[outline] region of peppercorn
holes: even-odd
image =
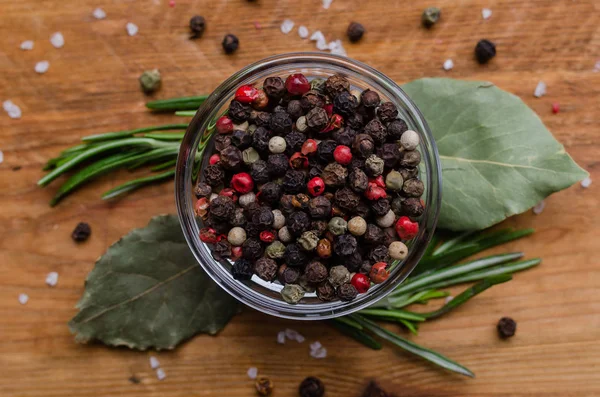
[[[204,31],[206,27],[206,23],[205,18],[199,15],[195,15],[190,19],[189,23],[189,27],[192,34],[190,37],[192,39],[200,38],[204,32]]]
[[[394,241],[389,245],[388,250],[390,257],[395,260],[401,260],[405,259],[408,253],[408,249],[406,245],[403,243],[399,241]]]
[[[325,218],[330,215],[331,211],[331,202],[326,198],[322,196],[316,196],[310,200],[308,206],[308,210],[312,218],[319,219]]]
[[[310,84],[307,78],[303,74],[299,73],[295,73],[289,75],[286,79],[285,83],[285,87],[289,94],[294,95],[301,95],[305,93],[310,90]]]
[[[384,233],[381,228],[373,224],[368,224],[367,227],[366,231],[364,235],[364,241],[369,244],[375,244],[379,243],[383,240],[384,236]]]
[[[393,210],[389,209],[385,214],[376,218],[376,222],[379,227],[386,228],[390,227],[394,224],[396,217],[396,216]]]
[[[279,259],[283,258],[285,250],[285,245],[280,241],[273,241],[270,245],[266,247],[265,252],[266,257],[273,259]]]
[[[350,271],[344,266],[342,265],[332,266],[329,272],[328,280],[330,284],[336,288],[346,283],[350,280]]]
[[[382,198],[372,203],[371,208],[377,217],[378,216],[383,216],[387,214],[390,209],[390,203],[388,199]]]
[[[505,339],[511,337],[516,333],[516,329],[517,325],[515,321],[511,318],[507,317],[503,317],[498,321],[497,328],[498,334],[501,338]]]
[[[308,208],[310,200],[310,197],[303,193],[300,193],[293,196],[292,203],[293,206],[298,209],[304,210]]]
[[[371,284],[369,279],[365,274],[357,273],[352,277],[351,282],[351,284],[354,286],[358,293],[366,293],[370,287]]]
[[[311,284],[318,284],[323,282],[327,279],[328,275],[328,269],[321,263],[317,261],[313,261],[306,266],[304,272],[307,282]]]
[[[383,123],[388,123],[396,119],[398,115],[398,110],[396,106],[391,102],[383,102],[377,109],[377,115]]]
[[[338,257],[338,263],[346,267],[350,272],[355,272],[359,270],[363,262],[362,254],[357,250],[350,255],[342,256]]]
[[[248,260],[244,258],[236,260],[231,268],[231,272],[234,279],[239,280],[250,280],[254,273],[253,267],[252,263]]]
[[[395,226],[396,231],[401,240],[409,240],[413,238],[418,234],[419,228],[419,224],[416,222],[412,222],[409,218],[405,216],[401,216],[398,220]]]
[[[320,162],[324,163],[328,163],[334,160],[334,152],[337,147],[337,143],[333,140],[328,139],[320,142],[317,147],[317,158]]]
[[[348,80],[344,77],[338,74],[336,74],[327,78],[324,85],[324,88],[327,94],[334,98],[339,93],[345,90],[348,91],[350,88],[350,84]]]
[[[197,200],[194,206],[194,211],[196,216],[200,217],[203,219],[205,219],[208,213],[209,206],[209,202],[207,198],[205,197],[201,197],[201,198]]]
[[[268,106],[269,102],[269,99],[264,90],[257,90],[257,94],[254,100],[252,101],[251,106],[255,109],[260,110],[264,109]]]
[[[339,207],[346,210],[351,211],[357,206],[360,200],[360,196],[355,193],[350,189],[345,186],[344,188],[338,189],[335,194],[335,201]]]
[[[419,198],[407,198],[401,202],[401,213],[410,217],[418,217],[423,214],[424,210],[424,206]]]
[[[357,154],[364,158],[368,158],[371,154],[372,156],[375,146],[375,144],[373,139],[370,135],[366,134],[358,134],[355,138],[353,144],[353,151]]]
[[[158,69],[154,69],[152,70],[147,70],[142,73],[139,78],[139,81],[141,88],[145,94],[150,94],[160,88],[161,84],[161,77],[160,73]]]
[[[289,168],[289,160],[285,154],[273,154],[268,156],[267,163],[268,167],[268,171],[271,175],[276,177],[283,176]]]
[[[284,112],[277,112],[272,115],[269,124],[270,128],[275,134],[279,134],[284,135],[288,133],[292,130],[293,122],[292,118],[290,116],[287,112],[283,111]]]
[[[274,279],[278,269],[276,262],[272,259],[263,257],[257,260],[254,265],[254,270],[258,277],[266,281],[271,281]]]
[[[298,242],[304,250],[309,251],[310,251],[314,250],[317,246],[319,239],[316,232],[314,231],[306,231],[298,238]]]
[[[343,145],[348,147],[352,146],[352,145],[357,134],[357,131],[347,126],[346,127],[340,128],[336,130],[332,133],[332,137],[339,145]]]
[[[269,77],[265,79],[263,85],[263,89],[268,96],[274,99],[281,99],[286,91],[284,82],[282,78],[278,77]]]
[[[297,120],[300,117],[304,115],[304,111],[302,106],[300,100],[295,99],[288,102],[286,110],[287,112],[293,120]]]
[[[322,188],[324,191],[324,183],[321,178],[320,177],[320,176],[323,172],[324,168],[324,166],[320,164],[317,164],[309,170],[308,174],[309,182],[315,178],[321,179],[321,181],[314,183],[320,185],[322,181],[323,182],[323,186]],[[310,185],[307,185],[308,190],[312,195]]]
[[[320,107],[315,107],[309,111],[306,115],[306,121],[308,128],[314,131],[320,131],[324,129],[327,125],[329,121],[329,117],[324,109]]]
[[[281,188],[277,183],[271,182],[267,182],[260,187],[259,194],[259,198],[261,202],[266,203],[273,205],[279,201],[282,193]]]
[[[222,46],[226,54],[231,54],[237,50],[239,46],[239,40],[235,35],[231,34],[226,34],[228,35],[225,35],[222,42]]]
[[[229,258],[231,255],[231,246],[229,242],[225,240],[222,240],[215,243],[213,248],[212,251],[213,258],[218,261],[219,261],[225,258]]]
[[[323,97],[318,91],[311,90],[303,94],[300,100],[300,104],[304,112],[307,112],[312,109],[316,107],[322,107],[326,104]]]
[[[349,187],[356,192],[360,193],[365,191],[368,186],[368,178],[366,174],[362,170],[358,168],[354,168],[352,172],[350,173],[349,178]]]
[[[475,55],[477,59],[480,64],[484,64],[493,58],[496,54],[496,45],[492,42],[486,39],[481,39],[477,44],[475,48]]]
[[[74,229],[71,235],[72,239],[77,242],[83,242],[87,240],[91,234],[91,228],[88,223],[83,222],[79,222]]]
[[[338,297],[343,301],[351,301],[351,300],[355,299],[358,294],[357,290],[353,285],[349,283],[344,283],[346,284],[343,284],[338,288],[337,293]]]
[[[230,244],[234,246],[241,246],[245,241],[247,237],[246,232],[243,228],[239,227],[232,227],[234,228],[230,229],[228,234],[227,239]]]
[[[238,123],[242,123],[249,119],[251,112],[250,106],[244,104],[236,100],[232,100],[229,107],[228,115],[233,121]]]
[[[261,206],[256,210],[252,212],[251,217],[251,221],[253,225],[257,227],[257,229],[261,231],[270,228],[272,225],[274,220],[274,216],[271,209],[266,206]]]
[[[256,111],[252,110],[250,116],[249,121],[253,122],[257,127],[266,127],[269,125],[271,117],[271,113],[263,111]]]
[[[273,383],[269,378],[265,377],[261,377],[255,380],[255,386],[258,394],[262,396],[270,396],[273,390]]]
[[[409,197],[421,197],[424,191],[424,186],[423,182],[417,179],[410,179],[405,181],[402,189],[403,194]]]
[[[282,185],[283,190],[288,193],[300,193],[305,189],[306,185],[306,174],[302,171],[290,169],[285,173],[284,178]]]
[[[287,155],[292,155],[293,153],[300,152],[303,144],[307,139],[306,135],[297,131],[293,131],[288,134],[284,138],[286,145],[285,150]]]
[[[221,221],[226,221],[230,219],[234,214],[235,206],[233,200],[226,196],[220,195],[210,202],[210,206],[209,209],[210,215]]]
[[[357,247],[357,241],[355,237],[350,234],[343,234],[337,236],[334,241],[334,251],[337,255],[342,256],[347,256],[352,254],[356,251]]]
[[[368,89],[365,89],[361,94],[361,104],[366,108],[371,109],[375,109],[380,103],[380,97],[378,93],[372,90]]]
[[[293,237],[290,232],[287,226],[283,226],[278,232],[278,237],[282,242],[287,243],[292,241],[293,239]]]
[[[279,281],[283,284],[292,284],[296,283],[300,275],[300,273],[298,269],[290,267],[284,264],[279,267],[277,275]]]
[[[262,230],[259,235],[259,239],[263,242],[268,243],[272,243],[275,239],[275,233],[271,230]]]
[[[344,185],[347,177],[348,173],[347,169],[341,165],[337,163],[329,163],[324,169],[322,174],[322,178],[325,184],[331,187],[336,187]]]
[[[397,119],[390,122],[387,126],[388,140],[393,141],[400,140],[403,133],[407,131],[408,127],[405,121],[401,119]]]
[[[214,139],[214,141],[215,149],[220,152],[231,145],[231,137],[228,135],[217,135]]]
[[[415,150],[418,146],[420,142],[420,139],[418,133],[412,130],[406,130],[402,135],[400,139],[401,144],[404,149],[409,151],[411,150]]]
[[[421,161],[421,153],[415,150],[413,151],[407,151],[403,152],[402,157],[400,161],[400,165],[403,167],[417,167]],[[406,177],[403,179],[411,179]]]
[[[313,220],[310,226],[310,230],[313,230],[319,237],[323,235],[323,233],[327,230],[328,224],[326,221],[322,220]]]
[[[288,215],[296,210],[296,208],[294,207],[292,202],[294,197],[293,195],[284,194],[281,198],[279,204],[279,208],[284,214]]]
[[[287,227],[291,234],[296,236],[300,236],[303,232],[307,231],[310,225],[310,219],[306,213],[301,211],[297,211],[290,214],[287,219]]]
[[[252,136],[247,131],[241,130],[234,130],[231,136],[231,143],[240,150],[244,150],[250,146],[252,142]]]
[[[293,304],[298,303],[303,297],[305,292],[301,286],[296,284],[286,284],[281,291],[281,295],[284,300],[288,303]]]
[[[364,121],[363,116],[359,113],[353,113],[353,114],[346,118],[346,126],[350,128],[355,131],[361,130],[364,125]],[[346,145],[350,147],[350,144]]]
[[[384,245],[377,245],[369,251],[368,258],[373,264],[379,262],[388,262],[390,258],[388,248]]]
[[[367,224],[364,218],[357,216],[358,217],[354,217],[348,221],[348,231],[352,234],[356,236],[360,236],[364,234],[366,232]]]
[[[365,165],[365,169],[367,174],[371,176],[378,176],[382,174],[384,170],[384,160],[373,154],[366,159]]]
[[[248,85],[243,85],[238,88],[235,93],[235,99],[245,104],[249,104],[253,102],[258,96],[258,90],[252,85],[246,84]]]
[[[199,180],[194,189],[194,192],[197,197],[207,197],[211,195],[212,191],[212,187],[205,182]]]
[[[348,27],[347,30],[347,35],[350,41],[353,42],[358,42],[363,36],[365,32],[365,29],[363,25],[357,22],[351,22]]]
[[[359,272],[363,274],[369,275],[371,271],[372,267],[371,263],[367,260],[365,261],[363,261],[359,269]]]
[[[320,239],[317,244],[316,251],[317,255],[322,258],[328,258],[330,257],[332,252],[331,243],[328,239]]]
[[[348,90],[343,90],[337,94],[334,98],[333,102],[334,106],[334,112],[343,116],[348,117],[353,114],[358,105],[358,101]]]
[[[389,278],[389,271],[385,268],[387,268],[387,262],[378,262],[373,265],[369,274],[370,279],[373,283],[378,284],[382,283]]]
[[[243,228],[246,224],[247,221],[242,208],[236,208],[230,220],[230,224],[235,227],[237,226]]]
[[[306,252],[301,248],[299,244],[294,243],[286,246],[284,256],[284,260],[287,265],[293,267],[299,267],[305,264],[308,259]]]
[[[258,160],[251,165],[251,169],[250,174],[252,178],[255,182],[259,184],[264,183],[270,180],[269,173],[269,167],[267,163],[263,160]]]
[[[219,163],[224,169],[231,170],[236,170],[240,168],[243,163],[243,159],[241,151],[237,147],[233,146],[228,146],[221,151],[221,159]]]
[[[435,7],[428,7],[423,11],[422,16],[422,23],[425,27],[429,28],[433,26],[433,25],[437,23],[441,16],[441,11],[439,8]]]
[[[393,170],[387,174],[387,175],[385,179],[386,188],[387,188],[393,191],[399,191],[402,189],[404,182],[403,178],[400,172]]]
[[[328,229],[332,234],[336,236],[343,235],[346,231],[348,226],[346,221],[343,218],[339,217],[335,217],[331,218],[328,224]]]
[[[210,165],[205,168],[203,172],[206,183],[211,186],[218,186],[222,184],[225,177],[224,170],[218,165]]]
[[[419,171],[417,167],[404,167],[397,170],[399,171],[403,179],[406,180],[417,177],[419,173]]]
[[[384,166],[389,169],[390,168],[395,168],[395,167],[402,156],[401,152],[400,152],[398,144],[394,143],[384,143],[377,151],[377,156],[384,160]]]
[[[328,302],[334,300],[336,297],[336,292],[334,287],[327,281],[324,282],[317,286],[316,290],[316,294],[319,299],[323,301]]]

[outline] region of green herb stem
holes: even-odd
[[[85,142],[98,142],[102,141],[120,139],[124,138],[131,137],[136,134],[140,133],[144,133],[156,131],[171,130],[177,130],[186,129],[188,126],[188,124],[165,124],[167,125],[154,126],[122,131],[105,133],[87,136],[81,139]]]
[[[160,181],[169,180],[173,178],[175,174],[175,170],[171,170],[163,173],[133,180],[125,183],[110,190],[104,193],[102,197],[105,200],[114,198],[123,194],[140,188],[147,185],[155,183]]]
[[[197,112],[196,110],[184,110],[180,111],[176,111],[175,114],[176,116],[185,117],[194,117]]]
[[[162,100],[151,101],[146,103],[146,107],[149,109],[159,111],[167,111],[190,110],[195,110],[199,108],[204,102],[208,97],[208,95],[201,95],[199,96],[185,97],[168,99]]]
[[[427,289],[429,290],[424,290],[411,295],[408,294],[400,296],[401,299],[390,298],[389,303],[392,308],[402,308],[414,303],[427,303],[429,300],[434,299],[444,298],[450,295],[447,291],[440,291],[433,289]]]
[[[169,168],[173,166],[177,163],[177,158],[175,158],[173,159],[157,165],[149,169],[153,172],[161,171],[165,169]]]
[[[407,320],[401,319],[399,319],[399,322],[403,325],[414,335],[418,335],[418,323],[413,323]]]
[[[451,239],[446,241],[433,251],[433,255],[438,255],[443,253],[453,248],[462,241],[469,236],[475,232],[473,231],[469,231],[460,234],[457,236]]]
[[[378,309],[364,309],[359,312],[361,315],[368,316],[376,317],[380,319],[386,319],[395,321],[400,319],[412,321],[417,321],[421,322],[426,320],[425,317],[415,313],[400,310]]]
[[[366,346],[374,350],[380,350],[382,347],[381,343],[374,339],[372,336],[365,332],[360,329],[353,326],[349,326],[345,321],[339,321],[345,318],[343,317],[341,318],[337,318],[329,322],[335,328],[342,333],[352,338]]]
[[[176,132],[174,133],[148,133],[143,135],[144,137],[153,139],[169,141],[180,141],[184,138],[185,132]]]

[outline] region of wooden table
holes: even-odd
[[[41,191],[36,185],[43,162],[84,135],[172,121],[172,116],[154,116],[145,111],[137,78],[144,69],[160,68],[164,84],[156,99],[210,92],[221,80],[251,62],[276,53],[313,50],[313,43],[299,38],[296,31],[284,36],[278,28],[285,17],[323,32],[329,39],[342,38],[350,56],[380,69],[400,83],[428,75],[487,80],[520,96],[538,113],[579,164],[600,181],[598,130],[600,119],[600,73],[593,72],[600,55],[600,4],[594,0],[560,1],[466,1],[335,0],[329,10],[322,9],[320,0],[197,1],[178,0],[172,9],[166,0],[116,1],[0,0],[0,100],[10,99],[22,108],[23,118],[15,121],[0,113],[0,149],[5,153],[0,175],[0,396],[254,396],[246,371],[253,365],[275,382],[275,396],[294,396],[299,381],[314,373],[325,381],[329,396],[358,396],[367,379],[375,378],[400,396],[600,396],[600,262],[596,253],[599,236],[599,181],[586,190],[577,185],[548,199],[545,211],[537,216],[529,212],[504,222],[508,226],[537,228],[535,236],[505,246],[495,251],[524,250],[528,257],[543,256],[542,266],[516,276],[511,283],[491,289],[440,321],[425,324],[414,340],[464,363],[478,375],[472,380],[444,372],[389,346],[375,353],[322,324],[285,321],[245,309],[218,337],[198,336],[174,351],[157,354],[168,377],[160,383],[147,363],[150,353],[76,344],[66,325],[83,290],[83,280],[100,254],[129,229],[145,225],[153,214],[175,212],[171,183],[150,187],[118,201],[102,202],[98,195],[131,177],[126,171],[99,179],[53,209],[47,205],[58,184]],[[309,358],[307,343],[278,346],[275,333],[289,326],[327,347],[330,355],[322,361]],[[498,43],[498,55],[488,66],[478,66],[472,55],[475,42],[486,37]],[[509,341],[499,341],[495,334],[495,322],[505,314],[518,320],[518,335]],[[433,2],[443,9],[442,21],[431,31],[420,27],[420,12]],[[202,40],[188,41],[187,20],[197,12],[207,17],[208,27]],[[343,32],[351,19],[363,22],[368,32],[360,44],[348,44]],[[81,219],[92,224],[93,235],[87,243],[77,246],[70,239],[71,230]],[[228,31],[237,34],[242,45],[234,56],[224,56],[219,42]],[[63,32],[66,43],[63,49],[54,49],[47,38],[55,31]],[[547,82],[549,94],[536,100],[532,93],[539,80]],[[50,270],[60,273],[58,287],[48,288],[43,281]],[[35,62],[48,59],[51,68],[43,76],[33,72]],[[139,25],[139,35],[129,38],[124,28],[129,20]],[[92,10],[101,5],[109,16],[104,20],[94,20]],[[20,42],[30,39],[36,41],[33,51],[20,51]],[[454,59],[454,69],[446,73],[441,66],[447,58]],[[493,16],[485,22],[480,14],[483,7],[492,8]],[[31,300],[22,307],[16,298],[26,292]],[[560,114],[551,114],[551,103],[560,103]],[[132,375],[142,381],[137,385],[128,380]]]

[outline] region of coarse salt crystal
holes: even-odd
[[[328,43],[324,40],[326,39],[318,39],[316,45],[317,49],[322,50],[327,50],[328,48]]]
[[[10,100],[5,100],[3,103],[3,109],[7,112],[8,112],[13,109],[16,105]]]
[[[323,8],[325,9],[329,9],[331,5],[333,0],[323,0]]]
[[[34,42],[30,40],[28,40],[21,43],[20,48],[23,50],[32,50],[34,47]]]
[[[52,45],[56,48],[62,48],[64,45],[64,37],[60,32],[56,32],[50,37],[50,41]]]
[[[292,30],[294,26],[294,22],[293,21],[289,19],[285,19],[281,25],[281,27],[280,28],[282,33],[287,34]]]
[[[27,294],[23,293],[21,293],[20,295],[19,293],[18,299],[20,304],[24,305],[28,302],[29,298]]]
[[[546,85],[543,81],[539,81],[536,87],[534,92],[534,96],[538,98],[541,97],[546,94],[547,91],[546,90],[547,86]]]
[[[347,54],[345,50],[341,41],[342,40],[337,40],[333,42],[333,48],[330,48],[332,54],[336,55],[347,56]]]
[[[7,100],[3,102],[3,108],[7,113],[10,118],[14,119],[18,119],[21,117],[22,113],[21,114],[21,109],[10,100]]]
[[[325,38],[322,32],[318,30],[311,35],[310,40],[313,41],[321,41],[319,40],[325,41]]]
[[[288,328],[284,331],[287,338],[291,340],[295,340],[301,343],[304,341],[304,337],[301,334],[294,330]]]
[[[595,63],[594,68],[594,72],[600,72],[600,60],[599,60]]]
[[[152,369],[156,369],[160,367],[160,364],[158,359],[154,356],[150,356],[149,361],[150,365]]]
[[[258,374],[258,369],[255,367],[250,367],[247,372],[248,377],[251,379],[256,379]]]
[[[310,350],[312,351],[320,349],[322,346],[322,344],[318,341],[316,341],[310,344]]]
[[[161,381],[165,379],[166,378],[166,374],[164,370],[162,368],[158,368],[156,371],[156,375],[158,380]]]
[[[129,36],[134,36],[137,34],[139,29],[138,26],[130,22],[129,21],[126,25],[126,30]]]
[[[485,20],[489,19],[492,15],[492,10],[488,8],[483,8],[482,11],[482,16],[484,20]]]
[[[46,73],[49,68],[49,62],[47,61],[41,61],[37,63],[36,64],[34,68],[35,71],[40,74]]]
[[[57,285],[58,279],[58,273],[56,272],[51,272],[46,276],[46,280],[45,281],[47,285],[53,287]]]
[[[320,348],[315,350],[310,351],[310,356],[317,359],[327,358],[327,349],[323,347]]]
[[[303,335],[299,334],[297,334],[295,340],[299,343],[303,343],[305,341],[305,337]]]
[[[452,296],[447,296],[445,299],[444,304],[447,304],[453,300],[455,298]]]
[[[581,181],[581,186],[584,188],[588,188],[592,183],[592,179],[589,177],[587,177]]]
[[[451,59],[447,59],[443,64],[443,69],[447,71],[453,69],[454,65],[453,60]]]
[[[277,335],[277,342],[280,344],[285,344],[285,340],[286,336],[284,331],[280,331]]]
[[[92,12],[93,17],[99,20],[106,18],[107,15],[105,11],[101,8],[97,8]]]
[[[534,206],[532,210],[535,215],[538,215],[542,213],[545,207],[545,201],[543,200]]]
[[[305,26],[300,26],[298,29],[298,33],[301,38],[304,39],[308,37],[309,36],[309,32],[307,27]]]
[[[0,149],[0,164],[2,163],[4,159],[3,153]]]

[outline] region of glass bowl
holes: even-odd
[[[383,74],[360,62],[346,58],[322,53],[290,53],[267,58],[246,67],[225,80],[208,98],[199,109],[189,126],[182,142],[176,169],[175,185],[178,214],[185,237],[198,262],[213,280],[231,295],[252,308],[271,315],[292,319],[307,320],[320,320],[349,314],[373,304],[388,294],[405,279],[417,265],[431,239],[437,222],[441,197],[441,170],[436,146],[426,121],[416,106],[397,84]],[[421,153],[420,177],[426,187],[422,198],[425,204],[425,211],[419,219],[419,234],[407,244],[409,251],[407,257],[399,263],[394,264],[389,277],[384,283],[372,286],[367,293],[361,294],[351,302],[324,302],[319,300],[314,293],[308,294],[297,304],[286,303],[279,294],[282,286],[279,282],[266,282],[254,275],[250,281],[235,281],[231,274],[231,262],[226,260],[217,261],[213,257],[209,246],[199,239],[199,232],[202,227],[202,220],[196,218],[194,210],[195,197],[193,191],[196,179],[202,168],[208,164],[208,158],[213,151],[211,135],[214,130],[214,124],[227,108],[239,85],[256,83],[259,88],[266,77],[279,76],[284,79],[291,73],[302,73],[309,79],[321,77],[326,78],[336,73],[344,75],[350,82],[353,89],[363,90],[369,88],[378,92],[383,101],[392,101],[399,108],[399,117],[405,120],[409,128],[419,133],[421,140],[419,149]]]

